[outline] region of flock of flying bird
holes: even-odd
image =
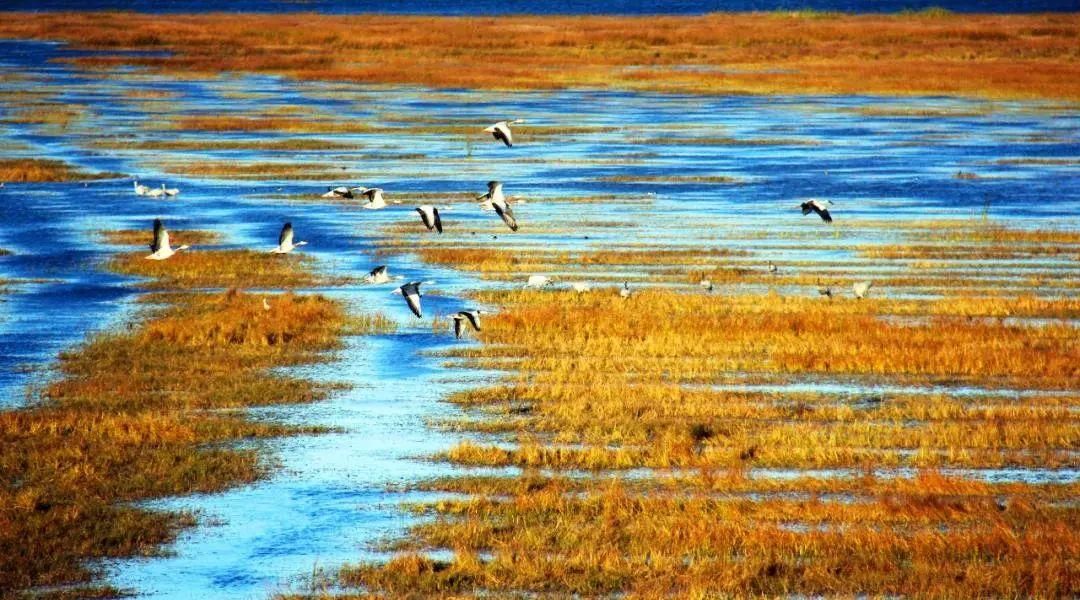
[[[503,183],[491,180],[487,185],[487,192],[476,197],[482,209],[494,211],[513,232],[518,230],[517,220],[503,191]],[[321,197],[352,199],[363,197],[368,200],[361,208],[376,210],[388,207],[381,188],[337,186],[329,188]],[[168,232],[160,219],[154,219],[153,238],[150,244],[151,254],[144,258],[152,260],[165,260],[190,246],[171,247]],[[402,285],[393,291],[402,296],[412,313],[418,318],[422,318],[420,286],[428,282],[413,281]],[[286,221],[280,233],[277,246],[269,252],[276,254],[287,254],[299,247],[306,245],[307,241],[296,241],[292,224]],[[479,332],[482,310],[461,310],[453,315],[455,336],[460,339],[466,323]],[[444,229],[438,208],[432,205],[422,205],[415,208],[427,230],[442,233]],[[514,146],[511,125],[524,122],[519,119],[499,122],[483,130],[508,147]],[[803,215],[815,213],[826,223],[833,223],[828,208],[833,202],[812,199],[799,204]],[[134,181],[135,195],[153,197],[173,197],[179,194],[179,189],[167,188],[164,183],[158,188],[151,188]],[[366,283],[381,284],[393,281],[386,265],[375,268],[363,278]],[[553,284],[553,277],[532,274],[524,285],[528,288],[541,288]],[[853,284],[855,298],[864,298],[868,293],[873,282],[864,281]],[[573,283],[572,288],[579,292],[587,292],[590,288],[586,283]],[[619,290],[620,297],[627,298],[632,294],[627,282]],[[833,298],[833,287],[818,288],[821,295]],[[703,278],[699,284],[709,292],[713,291],[713,283]],[[779,269],[770,261],[767,270],[774,275]],[[264,309],[270,306],[264,299]]]

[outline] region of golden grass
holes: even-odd
[[[1080,81],[1075,43],[1080,27],[1077,14],[1013,15],[823,15],[797,13],[722,14],[688,17],[441,17],[369,15],[357,16],[298,14],[262,15],[172,15],[167,21],[151,15],[92,13],[13,14],[0,25],[0,37],[60,39],[85,47],[170,51],[169,57],[121,56],[75,58],[83,64],[108,67],[119,64],[148,65],[176,74],[231,71],[273,73],[306,79],[420,85],[449,88],[621,88],[704,93],[823,93],[956,94],[994,97],[1080,99]]]
[[[663,257],[646,248],[599,252],[588,265],[580,255],[538,250],[436,247],[416,251],[426,261],[514,279],[519,268],[573,264],[584,274],[602,275],[613,263],[664,269],[693,285],[681,289],[637,288],[630,298],[620,298],[613,288],[584,295],[566,291],[487,291],[473,295],[478,303],[501,307],[476,336],[484,343],[446,352],[457,364],[502,370],[502,381],[449,397],[465,414],[433,422],[431,426],[475,435],[434,457],[461,466],[518,467],[507,476],[456,475],[422,483],[418,488],[461,493],[468,497],[422,503],[414,509],[429,517],[389,546],[391,560],[344,568],[337,577],[350,593],[394,596],[617,595],[631,598],[808,595],[890,595],[924,597],[1056,597],[1076,592],[1079,510],[1072,501],[1080,483],[988,483],[977,479],[983,468],[1077,469],[1080,423],[1076,411],[1080,350],[1075,326],[1059,320],[1080,317],[1080,299],[1003,294],[1004,285],[971,273],[974,293],[922,300],[880,295],[857,301],[847,293],[831,300],[771,293],[706,294],[695,283],[703,275],[726,280],[810,284],[807,273],[774,274],[738,266],[739,257],[708,257],[696,249]],[[1074,233],[928,223],[899,230],[918,244],[987,251],[999,246],[1069,245]],[[708,384],[819,382],[851,383],[850,393],[729,391]],[[934,394],[880,392],[866,388],[875,385],[944,386]],[[957,279],[944,269],[909,282],[939,289]],[[1018,396],[992,393],[1002,387],[1068,391]],[[969,397],[946,391],[958,384],[987,390]],[[1033,317],[1041,324],[1015,324],[998,317]],[[450,551],[450,559],[431,558],[432,549]],[[612,475],[632,469],[634,478]],[[773,469],[793,476],[769,477]],[[943,475],[943,469],[972,469]]]
[[[353,150],[361,148],[357,144],[324,139],[300,138],[284,139],[221,140],[215,139],[165,140],[152,139],[135,142],[117,139],[96,141],[88,145],[97,148],[131,150],[201,151],[234,150],[286,151],[303,150],[321,151],[326,150]]]
[[[106,230],[99,232],[106,243],[115,245],[148,247],[152,237],[152,231],[135,229],[133,230]],[[205,230],[169,230],[170,242],[175,247],[183,244],[198,245],[220,244],[222,237],[218,232]]]
[[[122,175],[110,173],[88,173],[62,161],[37,159],[0,159],[0,181],[20,183],[33,182],[57,182],[76,181],[119,177]]]
[[[306,402],[321,398],[327,390],[309,381],[268,373],[271,367],[320,360],[321,353],[334,347],[346,320],[341,305],[320,297],[272,296],[272,310],[264,311],[260,296],[231,292],[213,295],[168,296],[163,307],[128,331],[100,335],[78,349],[61,355],[61,378],[47,387],[40,404],[24,409],[0,412],[0,470],[6,475],[0,498],[0,594],[31,587],[90,581],[95,574],[86,559],[154,554],[183,527],[194,523],[190,515],[152,511],[127,504],[138,499],[217,490],[256,479],[266,470],[254,450],[227,449],[225,442],[299,432],[301,428],[254,422],[226,412],[205,410],[273,403]]]
[[[315,274],[309,268],[313,259],[299,254],[278,255],[263,251],[243,250],[224,250],[204,251],[197,247],[179,252],[167,260],[158,261],[144,259],[148,251],[118,255],[109,261],[108,268],[114,272],[152,279],[145,285],[152,289],[175,288],[292,288],[339,284],[345,281],[341,278],[332,278]]]
[[[263,180],[267,179],[282,180],[315,180],[324,181],[344,177],[356,178],[356,172],[337,165],[273,162],[246,163],[231,161],[211,161],[194,160],[190,161],[164,161],[157,166],[168,172],[195,177],[230,179]],[[348,162],[353,163],[351,157]]]

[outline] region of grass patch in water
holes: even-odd
[[[0,159],[0,181],[13,183],[64,182],[116,178],[124,175],[112,173],[89,173],[62,161],[56,160],[34,159]]]
[[[111,259],[107,265],[109,270],[122,274],[150,278],[145,286],[152,289],[231,288],[292,288],[345,284],[346,278],[325,276],[313,273],[311,269],[312,258],[299,254],[272,254],[267,251],[241,250],[203,250],[193,248],[179,252],[167,260],[146,260],[144,252],[121,254]]]

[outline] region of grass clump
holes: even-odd
[[[108,173],[88,173],[62,161],[39,159],[0,159],[0,181],[20,183],[56,182],[78,181],[122,177],[118,174]]]
[[[267,469],[254,450],[228,449],[225,442],[295,433],[305,429],[250,421],[239,415],[212,409],[317,400],[328,391],[313,382],[268,372],[273,367],[323,360],[325,351],[335,348],[347,319],[340,304],[318,296],[275,296],[266,311],[259,296],[232,291],[213,295],[172,295],[130,330],[100,335],[76,350],[61,355],[61,377],[47,387],[39,405],[0,413],[0,484],[0,594],[32,587],[91,582],[96,573],[86,565],[86,559],[154,554],[182,528],[194,523],[190,514],[158,512],[121,503],[162,496],[215,491],[259,478]]]
[[[158,261],[145,259],[146,252],[122,254],[109,261],[108,268],[114,272],[151,279],[145,286],[151,289],[238,288],[285,288],[312,287],[343,283],[344,279],[317,275],[310,270],[312,258],[301,255],[279,255],[249,250],[220,250],[206,251],[195,248],[179,252],[168,260]]]

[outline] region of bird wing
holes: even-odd
[[[443,232],[443,228],[440,215],[437,208],[432,208],[432,212],[434,217],[434,225],[437,232],[441,234]]]
[[[453,318],[454,322],[454,331],[456,339],[460,339],[461,335],[462,327],[462,316],[456,316]]]
[[[463,311],[458,314],[467,318],[472,326],[476,331],[480,331],[479,321],[478,316],[475,312],[471,311]]]
[[[422,319],[422,313],[420,299],[419,284],[415,283],[409,283],[404,285],[400,289],[402,294],[405,299],[408,306],[415,316]]]
[[[152,241],[150,244],[150,248],[152,252],[157,252],[161,247],[161,234],[163,230],[163,225],[160,219],[155,219],[153,226],[153,234]]]
[[[514,216],[508,204],[493,204],[494,209],[506,224],[512,231],[518,231],[518,225]]]
[[[169,232],[163,227],[161,227],[160,232],[160,236],[158,239],[159,244],[158,249],[169,249],[170,247]],[[157,252],[157,248],[153,251]]]
[[[417,207],[415,210],[421,215],[422,222],[429,231],[433,229],[434,225],[431,220],[428,212],[424,209],[427,207]]]
[[[284,223],[284,225],[280,233],[279,238],[279,247],[283,245],[291,245],[293,240],[294,234],[292,226],[290,222]]]
[[[512,134],[509,129],[509,128],[501,124],[494,126],[493,137],[497,140],[501,141],[508,147],[512,147],[513,143],[512,138]]]
[[[828,210],[824,208],[819,208],[815,203],[814,207],[814,211],[820,216],[823,221],[830,224],[833,220]]]

